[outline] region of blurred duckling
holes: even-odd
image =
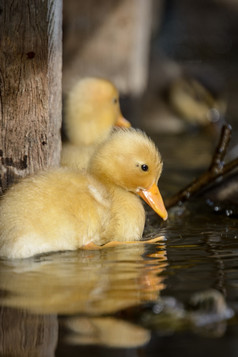
[[[67,168],[60,168],[50,171],[43,172],[25,179],[11,188],[2,199],[0,206],[0,255],[9,258],[24,258],[47,252],[65,250],[75,250],[82,247],[90,249],[103,245],[108,246],[112,245],[112,241],[126,242],[131,241],[137,241],[141,239],[145,222],[145,211],[138,195],[146,201],[156,213],[166,220],[168,216],[161,196],[156,184],[162,172],[162,162],[161,157],[155,145],[143,132],[132,129],[125,129],[114,132],[105,143],[100,146],[90,161],[88,174]]]
[[[206,126],[212,123],[218,122],[223,116],[226,110],[226,103],[224,99],[220,97],[218,93],[212,89],[207,85],[194,77],[184,76],[172,81],[168,94],[168,99],[174,111],[183,119],[189,123],[195,125],[202,126]]]
[[[223,123],[227,104],[221,89],[219,88],[219,84],[211,84],[207,81],[201,78],[183,73],[181,73],[174,78],[170,79],[169,83],[165,83],[158,91],[156,88],[152,89],[145,99],[144,112],[147,114],[143,126],[148,132],[169,133],[180,133],[188,130],[190,127],[215,129]]]
[[[65,120],[64,125],[69,142],[63,143],[61,158],[61,165],[74,168],[82,169],[87,167],[90,158],[98,145],[106,139],[114,126],[130,127],[130,123],[122,116],[119,103],[119,95],[118,91],[110,81],[104,79],[87,77],[79,81],[72,89],[67,99],[65,111]]]

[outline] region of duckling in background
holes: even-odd
[[[47,252],[65,250],[73,250],[84,247],[90,249],[101,245],[112,246],[112,241],[125,242],[141,240],[145,222],[145,211],[138,195],[146,201],[156,213],[166,220],[168,216],[161,196],[156,184],[162,172],[162,162],[161,157],[155,145],[142,131],[126,129],[114,132],[105,143],[102,143],[90,161],[88,173],[81,173],[77,170],[66,168],[60,168],[29,177],[12,187],[3,198],[0,205],[0,255],[9,258],[24,258]]]
[[[215,129],[223,123],[223,119],[226,112],[227,103],[225,98],[223,81],[219,78],[215,78],[217,73],[206,71],[203,73],[196,73],[196,70],[187,70],[183,69],[177,64],[167,59],[159,63],[160,70],[158,70],[158,65],[154,64],[154,69],[151,70],[154,77],[145,97],[143,110],[145,119],[142,126],[147,132],[168,133],[179,133],[188,131],[189,127],[196,128],[204,128]]]
[[[98,145],[106,139],[112,130],[113,126],[130,127],[130,123],[122,116],[119,103],[119,95],[118,91],[112,83],[105,79],[93,78],[84,78],[79,81],[72,89],[67,99],[65,111],[65,128],[69,142],[63,144],[61,156],[61,165],[78,169],[87,168],[89,160]]]
[[[190,124],[202,126],[206,126],[212,123],[218,122],[224,114],[226,110],[226,104],[224,100],[218,96],[218,94],[211,90],[200,81],[193,77],[186,76],[176,79],[171,85],[168,94],[168,99],[172,107],[178,115]]]

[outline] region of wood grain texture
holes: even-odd
[[[32,314],[24,310],[1,307],[0,310],[0,352],[1,356],[44,357],[51,357],[55,356],[55,351],[58,340],[58,320],[56,315],[44,315]]]
[[[154,3],[159,1],[149,0],[76,0],[67,0],[64,4],[64,46],[63,93],[66,95],[79,78],[86,76],[92,76],[105,77],[111,80],[117,87],[121,93],[128,95],[141,95],[147,86],[148,66],[151,34],[152,30]]]
[[[61,96],[62,48],[62,0],[16,0],[8,1],[0,0],[0,128],[0,193],[6,189],[17,178],[47,167],[58,165],[60,156]]]

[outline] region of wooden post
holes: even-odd
[[[10,1],[0,0],[0,194],[17,178],[44,168],[59,164],[61,143],[60,138],[61,114],[61,96],[62,48],[62,0],[14,0]]]

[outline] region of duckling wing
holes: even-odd
[[[105,226],[101,240],[104,244],[110,241],[120,241],[118,242],[135,241],[141,239],[143,233],[145,222],[145,212],[141,200],[134,194],[124,190],[118,189],[114,191],[111,209],[111,215],[109,224]]]

